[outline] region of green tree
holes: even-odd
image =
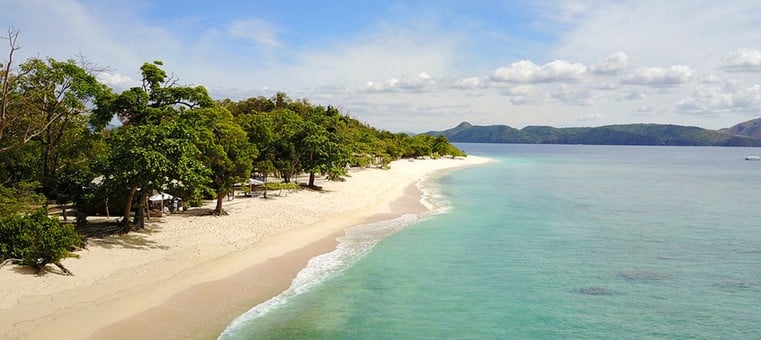
[[[303,171],[309,173],[308,187],[315,187],[315,173],[327,175],[329,180],[335,180],[346,174],[346,165],[350,161],[351,151],[350,141],[342,133],[342,122],[339,118],[339,112],[331,107],[327,109],[317,107],[312,109],[310,113],[306,118],[297,143],[301,161],[300,162]]]
[[[246,132],[249,142],[256,146],[258,151],[257,155],[253,160],[253,169],[263,175],[265,184],[264,187],[264,198],[267,199],[267,180],[269,175],[277,172],[275,161],[277,157],[277,151],[275,147],[276,136],[274,130],[274,120],[273,115],[266,113],[244,113],[236,116],[236,123]]]
[[[197,146],[202,138],[199,132],[200,115],[195,110],[214,108],[216,104],[203,86],[190,87],[176,86],[177,80],[168,76],[160,66],[164,64],[158,60],[151,63],[144,63],[141,68],[142,78],[142,86],[126,90],[111,102],[111,109],[122,121],[124,125],[116,129],[110,142],[111,154],[105,165],[109,179],[129,189],[124,212],[124,231],[129,232],[132,227],[129,217],[135,195],[139,190],[134,224],[138,227],[144,226],[144,206],[146,197],[153,190],[161,190],[172,182],[179,183],[188,188],[206,187],[210,181],[211,170],[202,163],[202,155]]]
[[[151,124],[117,128],[109,141],[111,149],[106,166],[107,179],[129,189],[123,213],[124,232],[130,232],[133,225],[141,229],[144,225],[144,206],[147,196],[154,190],[163,190],[163,187],[173,180],[179,181],[187,186],[203,186],[208,181],[209,169],[200,160],[200,152],[188,137],[196,133],[186,126],[174,123],[165,123],[157,125]],[[138,203],[134,222],[130,222],[129,218],[134,202]],[[135,199],[139,189],[139,196]]]
[[[65,274],[72,275],[70,271],[59,262],[66,257],[79,257],[70,252],[74,249],[82,246],[82,239],[75,231],[72,225],[62,224],[57,220],[48,217],[46,209],[39,209],[31,214],[14,214],[0,218],[0,261],[10,260],[19,264],[32,266],[39,272],[45,268],[47,264],[56,264]]]
[[[0,217],[2,217],[27,212],[44,205],[45,201],[45,197],[42,195],[37,193],[36,190],[39,186],[39,183],[35,182],[29,182],[26,181],[17,183],[15,186],[0,186]]]
[[[39,181],[45,185],[48,196],[55,197],[52,186],[56,179],[58,169],[68,163],[76,163],[86,161],[92,149],[92,143],[95,138],[93,131],[88,128],[92,115],[92,108],[99,98],[110,96],[110,90],[72,60],[61,62],[49,58],[45,60],[31,59],[20,66],[23,76],[18,79],[18,88],[23,98],[25,113],[48,125],[34,140],[41,146],[41,168]]]
[[[231,113],[226,109],[220,106],[188,111],[198,115],[200,119],[197,123],[199,137],[196,145],[200,149],[202,161],[209,169],[211,173],[210,189],[216,194],[217,203],[213,214],[220,215],[224,213],[222,206],[225,195],[232,190],[234,184],[248,179],[251,172],[252,163],[257,154],[256,147],[249,142],[246,132],[234,121]]]

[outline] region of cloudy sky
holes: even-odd
[[[0,0],[0,23],[20,29],[18,60],[36,56],[66,59],[80,55],[112,70],[99,76],[118,91],[137,84],[141,63],[161,59],[167,71],[176,75],[182,84],[206,86],[215,98],[241,99],[283,91],[293,98],[308,98],[312,103],[337,106],[355,118],[386,130],[415,132],[452,127],[465,120],[478,125],[505,124],[520,128],[528,125],[579,126],[648,122],[723,128],[761,115],[761,1],[746,1],[476,1],[218,1]],[[7,40],[0,45],[0,61],[7,62]]]

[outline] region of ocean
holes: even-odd
[[[749,148],[459,144],[467,153],[497,159],[496,163],[455,171],[418,183],[435,212],[425,216],[409,215],[393,220],[350,229],[336,251],[313,259],[287,292],[239,317],[220,335],[220,339],[544,339],[591,338],[640,339],[644,338],[761,339],[761,162],[745,161],[745,155],[761,155],[761,149]]]

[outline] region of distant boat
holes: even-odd
[[[746,155],[745,160],[755,161],[757,161],[761,160],[761,156],[747,156]]]

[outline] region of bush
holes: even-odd
[[[22,265],[28,265],[40,271],[48,264],[52,263],[57,265],[67,272],[60,264],[61,260],[67,257],[79,257],[71,251],[82,245],[82,239],[71,224],[61,224],[58,220],[48,217],[44,209],[40,209],[28,215],[15,214],[0,218],[0,256],[3,260],[8,259],[18,259]]]

